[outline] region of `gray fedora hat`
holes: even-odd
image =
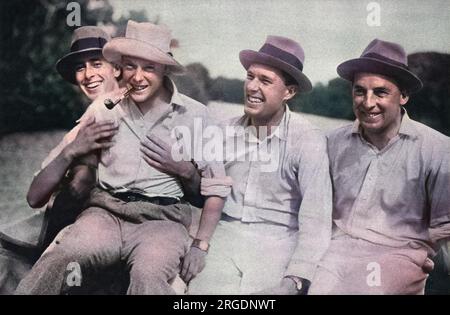
[[[377,39],[374,39],[366,48],[363,52],[360,58],[352,59],[341,63],[337,68],[337,72],[339,76],[347,80],[352,81],[355,73],[364,72],[379,74],[392,78],[399,84],[400,88],[405,89],[410,93],[413,93],[419,91],[423,85],[421,80],[413,73],[409,69],[407,63],[407,56],[403,47],[398,44]]]
[[[285,37],[269,35],[262,47],[258,51],[248,50],[244,50],[240,52],[239,56],[241,64],[247,69],[254,63],[258,63],[268,65],[283,71],[292,76],[298,84],[301,92],[308,92],[312,90],[312,85],[309,79],[303,73],[303,68],[305,56],[304,52],[300,44],[295,41]]]
[[[70,52],[56,62],[56,69],[65,80],[76,85],[77,83],[75,79],[75,67],[78,62],[98,56],[102,57],[102,50],[104,45],[111,39],[110,35],[100,28],[95,26],[85,26],[75,29],[74,31],[71,43]]]
[[[172,40],[171,30],[166,25],[157,25],[152,23],[146,22],[139,23],[131,20],[129,20],[127,24],[126,32],[124,37],[117,37],[108,42],[103,49],[103,54],[106,60],[116,63],[120,63],[122,56],[128,56],[135,57],[163,64],[168,66],[172,73],[183,73],[185,68],[173,58],[170,45]]]

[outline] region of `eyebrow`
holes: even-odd
[[[261,77],[263,80],[267,80],[272,82],[273,80],[274,79],[265,75],[261,75]]]
[[[122,63],[133,64],[135,63],[133,61],[129,59],[123,58],[122,61]]]
[[[353,89],[367,90],[365,88],[359,85],[353,85]]]
[[[374,91],[379,92],[390,92],[390,89],[386,87],[378,87],[374,89]]]
[[[374,91],[383,92],[389,92],[391,91],[388,87],[382,86],[378,87],[373,88]],[[355,85],[354,84],[353,89],[363,90],[366,90],[366,88],[359,85]]]

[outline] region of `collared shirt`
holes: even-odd
[[[152,110],[143,115],[135,103],[129,98],[125,98],[111,110],[107,109],[104,103],[105,98],[117,96],[117,91],[97,98],[89,107],[80,120],[80,124],[69,133],[58,147],[52,154],[53,158],[71,141],[75,138],[78,131],[88,118],[94,116],[96,121],[111,120],[119,124],[119,130],[114,139],[115,143],[112,148],[102,151],[98,172],[99,185],[104,189],[112,193],[132,191],[151,197],[157,196],[170,197],[179,199],[184,195],[180,181],[177,177],[159,171],[146,163],[140,150],[141,144],[147,134],[155,135],[170,145],[172,145],[178,141],[176,130],[180,129],[190,136],[190,150],[202,152],[202,141],[196,138],[202,136],[202,128],[212,123],[206,106],[178,92],[175,85],[170,79],[166,78],[164,84],[172,93],[172,97],[166,111],[159,117],[154,117]],[[202,175],[202,194],[206,196],[213,195],[224,197],[230,192],[231,179],[225,175],[223,165],[218,162],[206,162],[202,160],[195,160]],[[213,180],[213,184],[208,183]],[[50,156],[47,160],[51,160]]]
[[[253,134],[243,132],[243,128],[249,127],[249,117],[245,116],[233,120],[226,125],[235,127],[235,131],[228,130],[225,145],[225,168],[227,173],[233,180],[232,192],[227,198],[223,212],[233,218],[249,223],[263,222],[299,230],[298,244],[286,273],[299,276],[311,280],[317,263],[328,246],[331,235],[331,227],[332,193],[325,137],[320,130],[300,116],[294,116],[286,105],[286,111],[277,129],[269,136],[260,141]]]
[[[332,132],[328,138],[328,144],[334,192],[334,203],[333,220],[335,224],[334,235],[344,232],[354,237],[364,239],[374,243],[397,247],[408,245],[413,246],[431,246],[438,239],[450,236],[450,143],[449,138],[422,124],[412,120],[404,113],[398,135],[394,138],[380,151],[362,137],[360,124],[357,120],[351,125],[340,128]]]

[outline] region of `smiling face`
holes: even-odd
[[[123,78],[124,82],[132,86],[134,89],[130,96],[136,104],[140,104],[150,102],[162,92],[165,68],[165,65],[146,60],[139,58],[127,56],[122,56]]]
[[[295,95],[297,90],[296,85],[292,85],[286,86],[281,70],[262,64],[252,64],[247,71],[247,76],[244,84],[245,100],[245,106],[244,111],[251,119],[254,125],[270,125],[277,124],[281,119],[285,110],[284,103]]]
[[[356,73],[354,78],[352,91],[353,103],[353,110],[363,129],[365,135],[379,138],[391,139],[397,134],[400,127],[401,119],[401,106],[406,104],[408,100],[408,96],[402,93],[395,81],[385,76],[371,73]]]
[[[96,57],[76,63],[75,78],[77,83],[85,95],[92,101],[96,99],[100,95],[112,91],[118,87],[117,79],[120,75],[120,70],[101,57]]]

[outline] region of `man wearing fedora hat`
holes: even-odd
[[[94,119],[82,121],[66,135],[60,143],[52,151],[42,164],[41,169],[34,178],[27,195],[27,200],[31,207],[39,208],[46,204],[65,176],[69,167],[75,167],[82,157],[92,152],[111,147],[112,143],[111,138],[117,133],[117,128],[112,121],[95,122]],[[56,65],[56,69],[65,80],[79,87],[88,100],[93,101],[100,95],[114,91],[119,88],[118,79],[122,73],[119,67],[105,60],[102,54],[103,47],[111,38],[104,30],[95,26],[84,26],[74,30],[70,52],[60,59]],[[70,193],[77,201],[81,194],[88,194],[80,190],[86,189],[80,184],[88,179],[82,176],[91,176],[87,173],[79,172],[77,178],[72,179]],[[90,163],[86,160],[80,163]]]
[[[229,192],[231,184],[221,163],[207,162],[194,156],[193,160],[198,166],[198,172],[190,160],[177,161],[171,154],[171,145],[177,140],[171,136],[176,128],[187,127],[193,133],[194,118],[201,120],[205,125],[209,125],[209,116],[205,106],[178,92],[174,84],[166,74],[180,72],[184,69],[173,57],[170,51],[171,32],[166,26],[128,21],[125,37],[114,38],[103,47],[103,54],[108,61],[122,65],[124,82],[133,89],[131,93],[110,110],[105,107],[104,101],[112,95],[102,96],[92,103],[81,120],[112,121],[119,126],[114,145],[100,152],[98,167],[98,186],[92,190],[87,206],[74,224],[63,230],[34,266],[31,272],[19,285],[17,294],[37,294],[60,293],[66,281],[66,267],[73,262],[79,264],[81,272],[85,274],[119,262],[125,262],[130,275],[129,294],[174,294],[169,282],[178,274],[181,260],[187,271],[185,275],[195,275],[203,266],[209,240],[219,218],[224,198]],[[189,205],[183,201],[184,191],[189,186],[194,187],[197,179],[196,172],[201,173],[201,192],[206,199],[198,230],[190,247],[188,229],[191,223],[191,210]]]
[[[325,139],[320,130],[301,117],[292,115],[286,103],[297,94],[310,91],[312,87],[308,78],[303,74],[304,54],[302,47],[295,41],[281,36],[269,36],[259,51],[244,50],[239,53],[240,60],[247,72],[244,88],[245,94],[244,115],[228,122],[226,127],[233,126],[235,132],[231,132],[225,142],[225,151],[229,152],[237,146],[238,150],[233,157],[225,157],[225,168],[228,175],[232,177],[234,184],[225,204],[222,217],[213,236],[205,268],[189,285],[189,294],[248,294],[252,293],[279,294],[305,294],[315,271],[316,265],[327,248],[331,230],[331,185]],[[252,157],[255,152],[261,159]]]
[[[310,290],[310,294],[423,294],[427,273],[433,269],[432,257],[435,253],[437,242],[450,236],[450,143],[449,138],[430,128],[411,119],[404,108],[411,94],[418,91],[422,86],[421,80],[408,69],[406,53],[402,47],[395,43],[375,39],[367,47],[359,58],[348,60],[337,67],[338,74],[343,78],[352,82],[353,107],[356,118],[354,123],[331,132],[328,138],[328,148],[334,193],[332,238],[329,249],[321,261]]]
[[[29,189],[27,199],[31,207],[39,208],[48,203],[44,218],[44,213],[40,212],[0,231],[0,238],[4,247],[13,248],[17,261],[13,266],[14,270],[3,270],[7,276],[0,281],[0,288],[8,287],[1,293],[12,293],[18,282],[31,267],[23,268],[19,275],[17,271],[23,262],[29,263],[36,259],[36,255],[45,248],[64,224],[60,219],[64,217],[65,224],[73,222],[77,211],[69,206],[70,202],[75,208],[79,208],[78,201],[78,191],[81,186],[75,187],[77,191],[71,191],[68,178],[67,172],[78,163],[81,156],[91,151],[109,147],[109,142],[98,143],[97,141],[112,136],[115,132],[116,127],[109,122],[97,123],[90,121],[86,123],[78,125],[66,135],[59,145],[53,150],[41,165],[41,170],[37,172]],[[89,100],[93,101],[97,96],[117,89],[120,70],[105,60],[102,54],[102,49],[105,43],[110,40],[110,36],[100,28],[95,26],[84,26],[75,30],[72,37],[70,52],[60,59],[56,65],[56,69],[65,80],[79,87]],[[83,181],[82,176],[78,176],[77,181]],[[57,204],[52,205],[58,195]]]

